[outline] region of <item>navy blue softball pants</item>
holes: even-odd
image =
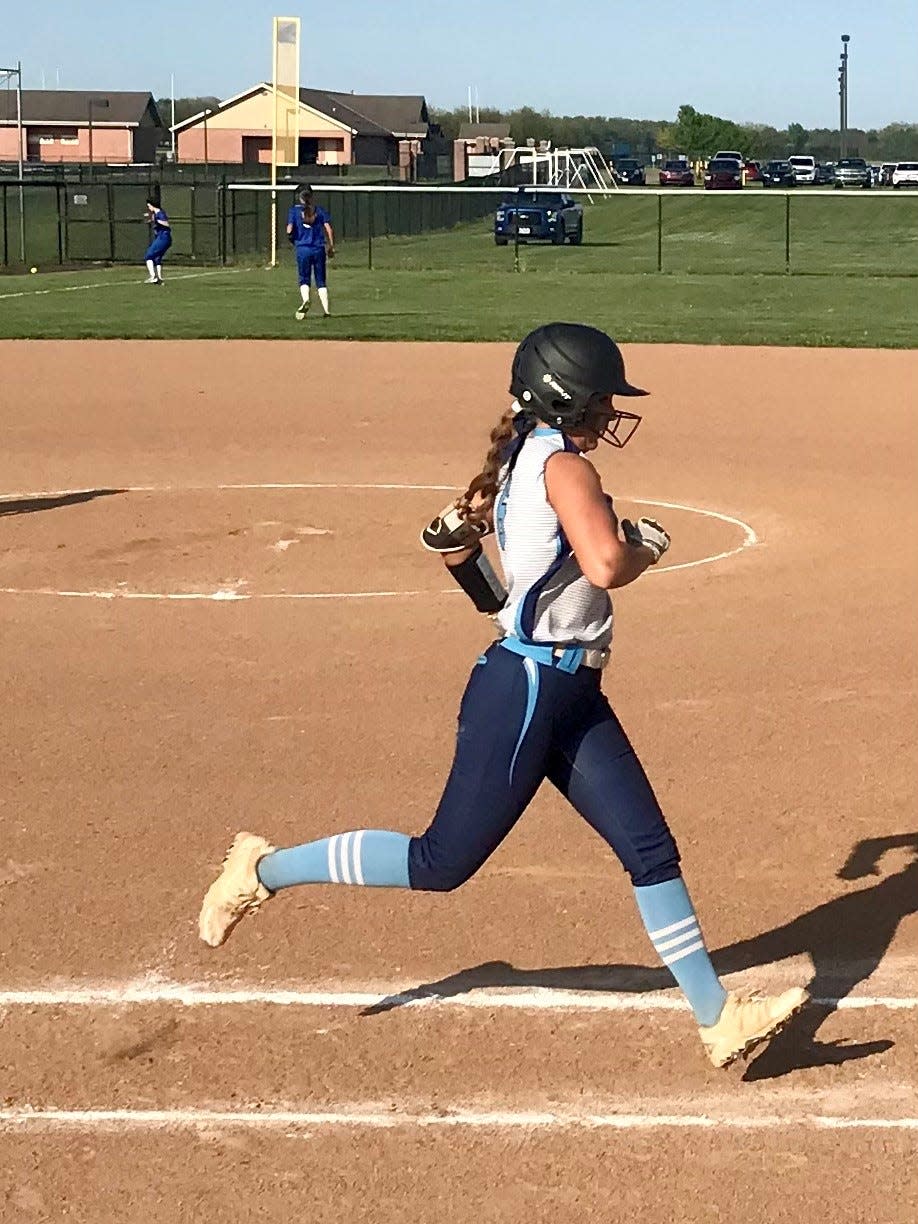
[[[172,239],[170,231],[160,231],[151,241],[144,255],[144,260],[152,260],[154,264],[161,263],[164,255],[172,245]]]
[[[316,288],[327,288],[326,266],[326,252],[325,247],[305,247],[297,246],[295,249],[299,280],[299,284],[308,286],[312,275],[314,275]]]
[[[544,780],[548,779],[613,849],[636,886],[648,886],[680,877],[678,850],[642,766],[600,687],[601,672],[582,666],[573,674],[512,653],[495,642],[479,660],[471,675],[460,706],[455,757],[437,812],[425,834],[410,840],[408,862],[411,889],[445,891],[459,887],[477,871],[510,832]]]

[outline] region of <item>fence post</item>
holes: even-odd
[[[791,233],[790,220],[790,193],[786,191],[785,198],[785,269],[786,273],[790,273],[790,237]]]
[[[368,190],[367,195],[368,218],[367,223],[368,247],[368,270],[373,270],[373,242],[374,220],[374,192]]]
[[[662,218],[662,193],[658,191],[657,198],[657,271],[662,273],[662,235],[663,231]]]
[[[236,192],[229,194],[232,201],[231,214],[232,250],[234,265],[237,259],[237,237],[236,214]]]
[[[196,200],[197,184],[192,184],[190,188],[190,223],[191,245],[191,258],[196,260]]]
[[[61,203],[61,183],[55,183],[56,199],[57,227],[58,249],[58,260],[59,266],[63,266],[64,257],[63,221]],[[66,185],[64,191],[64,196],[66,199]]]
[[[222,266],[226,266],[226,175],[224,174],[216,187],[218,206],[216,210],[219,219],[218,234],[218,255]]]
[[[2,228],[3,248],[3,266],[7,266],[8,262],[8,231],[7,208],[8,197],[7,188],[7,183],[2,183],[3,224]]]
[[[110,262],[115,263],[115,241],[114,218],[114,200],[112,182],[106,183],[106,192],[108,215],[109,231],[110,253]]]

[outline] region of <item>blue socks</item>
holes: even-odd
[[[688,1000],[699,1026],[710,1027],[718,1020],[727,997],[710,960],[692,903],[682,877],[654,885],[635,888],[635,896],[644,924],[657,952],[676,980]]]
[[[261,883],[272,892],[298,884],[335,883],[382,887],[410,887],[408,864],[409,836],[400,833],[378,830],[362,830],[337,835],[287,849],[280,849],[262,858],[257,865],[257,874]]]

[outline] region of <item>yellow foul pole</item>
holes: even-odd
[[[299,63],[300,19],[296,17],[274,17],[273,23],[272,70],[272,102],[273,106],[271,166],[271,267],[277,266],[277,167],[298,165],[299,125]]]

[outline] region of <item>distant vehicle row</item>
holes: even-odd
[[[764,187],[790,187],[802,185],[870,188],[875,185],[895,187],[918,186],[918,162],[886,163],[879,167],[870,165],[861,157],[842,158],[836,163],[818,163],[811,155],[793,155],[786,159],[777,159],[764,163],[745,159],[737,150],[720,150],[707,164],[703,173],[704,189],[741,189],[745,183],[761,182]],[[693,187],[696,183],[695,173],[684,158],[664,161],[659,172],[660,187]],[[616,163],[615,172],[618,181],[625,186],[646,185],[645,168],[637,159],[622,159]]]
[[[496,210],[494,220],[494,240],[497,245],[505,246],[510,242],[548,241],[556,245],[579,245],[583,242],[584,214],[583,206],[567,193],[546,189],[521,187],[506,196]],[[705,170],[705,189],[741,188],[745,166],[735,158],[725,156],[712,159]],[[792,159],[770,161],[760,168],[754,163],[764,187],[792,187],[799,181]],[[666,174],[669,185],[694,185],[694,175],[687,163],[680,161],[669,161],[661,168],[661,184]],[[891,187],[918,186],[918,162],[903,162],[895,164],[890,179]],[[834,180],[820,178],[820,172],[837,173],[849,170],[845,163],[863,163],[862,159],[844,159],[834,168],[816,165],[814,183]],[[849,181],[856,182],[855,172],[860,173],[857,166],[851,165]],[[870,186],[869,180],[860,185]]]

